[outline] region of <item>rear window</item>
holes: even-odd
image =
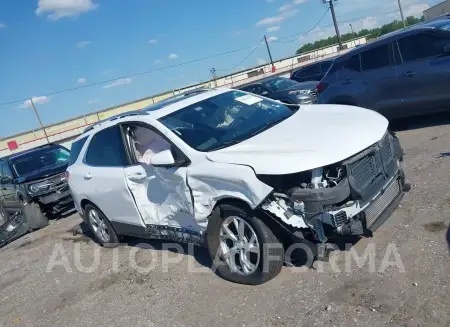
[[[70,158],[69,165],[71,165],[75,163],[86,141],[88,137],[87,136],[74,142],[73,143],[71,147]]]

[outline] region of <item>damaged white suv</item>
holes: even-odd
[[[275,101],[241,91],[222,89],[204,89],[180,95],[139,111],[117,116],[88,128],[73,144],[71,164],[68,169],[69,183],[77,209],[91,228],[98,242],[106,246],[118,245],[120,236],[125,235],[196,243],[207,246],[219,275],[231,281],[248,284],[264,283],[278,274],[283,264],[286,245],[300,242],[324,244],[340,237],[370,235],[390,214],[397,205],[406,189],[402,167],[402,150],[397,138],[387,130],[388,121],[377,113],[357,107],[338,105],[309,105],[290,107]]]

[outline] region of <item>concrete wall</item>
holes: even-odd
[[[292,70],[311,63],[333,57],[345,53],[355,46],[367,43],[365,36],[351,41],[343,43],[344,50],[338,51],[337,45],[327,47],[303,54],[281,59],[273,63],[276,68],[276,72],[272,74],[270,64],[263,65],[218,78],[214,81],[188,86],[184,88],[170,91],[121,105],[105,109],[101,111],[78,117],[62,122],[45,127],[45,131],[50,142],[55,143],[63,143],[69,148],[70,141],[80,135],[87,126],[110,117],[124,112],[142,109],[152,104],[179,93],[201,87],[234,87],[252,82],[268,76],[284,74],[291,72]],[[43,129],[38,129],[14,135],[0,140],[0,157],[8,155],[15,152],[19,152],[48,143]],[[9,151],[7,143],[11,141],[16,141],[19,146],[15,151]]]
[[[450,13],[450,0],[446,0],[424,11],[424,16],[425,20],[429,20],[441,15],[448,13]]]

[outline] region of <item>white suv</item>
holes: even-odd
[[[283,264],[286,246],[301,242],[324,244],[340,237],[370,235],[390,214],[402,197],[406,184],[401,166],[402,151],[397,138],[387,130],[388,121],[377,113],[357,107],[338,105],[310,105],[290,107],[276,101],[241,91],[224,89],[209,89],[183,94],[136,112],[114,117],[90,128],[73,143],[71,163],[68,169],[69,183],[77,209],[92,230],[98,242],[106,246],[116,246],[123,235],[190,242],[207,246],[218,273],[228,280],[248,284],[264,283],[278,274]]]

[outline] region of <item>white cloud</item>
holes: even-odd
[[[271,36],[267,38],[267,41],[270,42],[278,40],[278,37],[274,36]]]
[[[278,15],[267,17],[261,20],[256,23],[256,26],[270,25],[282,22],[283,21],[296,15],[299,11],[298,9],[292,9],[292,10],[281,13]]]
[[[6,26],[6,24],[4,23],[0,23],[0,29],[7,27]]]
[[[122,85],[126,85],[132,83],[132,79],[130,78],[122,78],[124,79],[119,79],[115,81],[110,83],[103,86],[104,89],[108,89],[114,87],[120,86]]]
[[[48,19],[55,21],[65,17],[75,17],[82,13],[97,9],[99,4],[95,4],[92,0],[38,0],[38,8],[34,11],[37,16],[43,15],[47,15]]]
[[[427,4],[419,3],[416,4],[412,4],[406,8],[405,9],[405,15],[406,17],[411,16],[420,17],[423,15],[423,11],[431,7]]]
[[[174,53],[172,53],[167,57],[170,59],[177,59],[178,57],[178,55]]]
[[[81,41],[79,42],[75,45],[79,48],[83,48],[87,46],[92,42],[89,41]]]
[[[266,64],[266,61],[265,60],[261,58],[257,58],[257,65],[262,65]]]
[[[284,12],[289,10],[293,8],[294,6],[294,4],[292,3],[288,3],[286,4],[285,4],[278,8],[279,13],[280,12]]]
[[[86,83],[86,79],[84,78],[80,78],[77,80],[77,84],[81,85]]]
[[[40,104],[44,104],[49,102],[49,98],[45,96],[34,96],[33,98],[32,96],[32,100],[35,105]],[[18,107],[20,108],[27,108],[31,107],[31,100],[26,100],[25,102]]]
[[[93,98],[95,99],[91,99],[87,102],[89,105],[97,103],[101,100],[98,98]]]
[[[160,64],[164,61],[160,60],[156,59],[158,60],[154,60],[154,64]]]
[[[155,44],[159,41],[156,39],[151,39],[147,42],[150,44]]]
[[[296,5],[304,3],[308,1],[309,0],[295,0],[292,2]]]
[[[268,28],[267,27],[267,32],[269,33],[277,31],[280,29],[280,26],[273,26]]]

